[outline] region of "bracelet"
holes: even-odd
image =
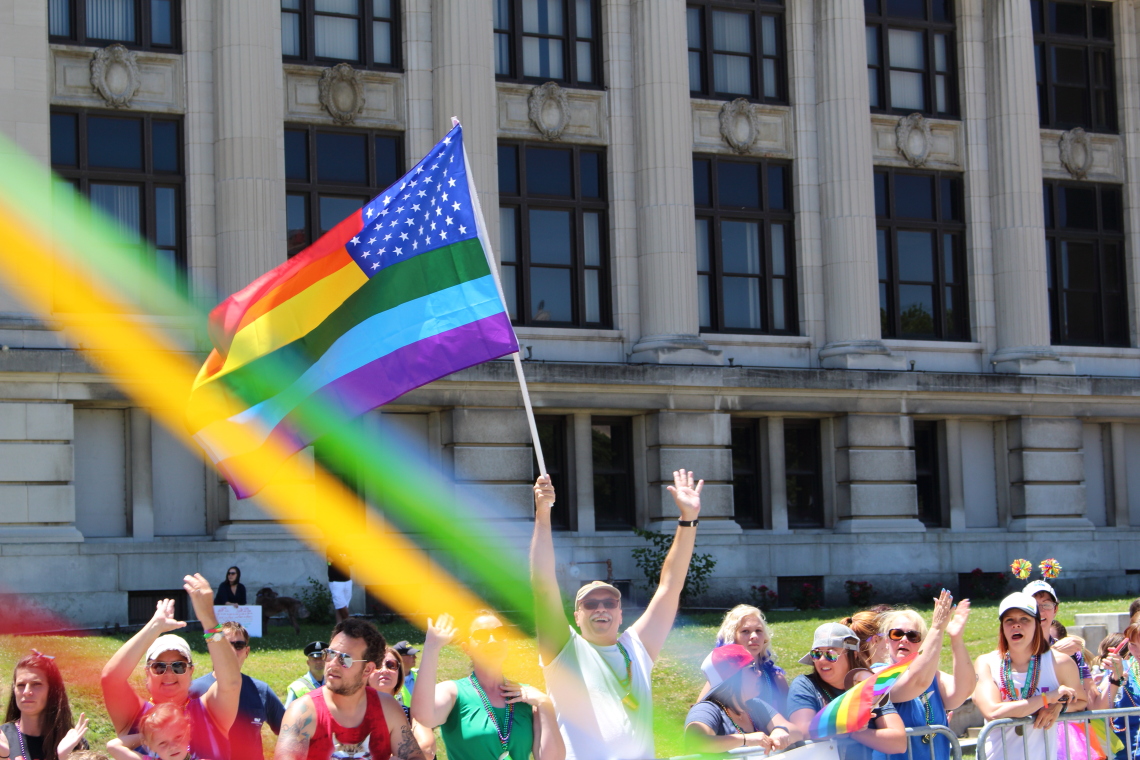
[[[682,520],[678,519],[678,527],[694,527],[698,525],[699,519],[695,519],[690,521]]]
[[[1044,708],[1048,708],[1049,706],[1048,700],[1045,692],[1042,692],[1043,706]]]
[[[1123,682],[1123,678],[1113,678],[1110,674],[1108,681],[1111,685],[1117,687],[1121,686]]]
[[[208,641],[216,634],[221,634],[223,631],[222,625],[219,624],[214,627],[209,629],[204,629],[203,638]],[[0,760],[4,760],[1,757]]]

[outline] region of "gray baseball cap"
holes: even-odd
[[[844,649],[854,651],[858,650],[859,639],[850,628],[840,623],[826,623],[816,628],[811,649],[827,648]],[[802,664],[813,664],[810,650],[806,655],[798,660]]]

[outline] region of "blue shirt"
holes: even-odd
[[[800,675],[795,678],[790,686],[787,698],[787,713],[789,717],[800,709],[809,709],[817,713],[829,702],[807,675]],[[857,742],[848,735],[839,735],[834,738],[845,760],[873,760],[874,754],[872,749]],[[884,715],[897,713],[895,706],[889,701],[882,706],[872,710],[872,723]],[[833,697],[838,697],[843,691],[831,689]]]
[[[242,684],[239,701],[238,715],[228,733],[233,760],[252,758],[265,758],[261,736],[261,725],[267,723],[275,735],[279,733],[285,709],[280,700],[265,682],[242,674]],[[216,680],[215,675],[211,673],[193,681],[190,687],[190,697],[201,697]]]
[[[947,715],[939,688],[939,676],[936,675],[928,689],[918,698],[894,704],[906,727],[922,727],[928,725],[947,725]],[[949,760],[950,754],[949,740],[943,735],[929,735],[929,742],[924,742],[922,737],[911,737],[908,739],[914,760]],[[908,760],[906,752],[888,755],[875,751],[874,756],[876,760]],[[928,723],[926,714],[927,710],[923,698],[928,699],[930,716]]]

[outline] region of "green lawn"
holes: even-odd
[[[698,666],[711,647],[721,616],[714,614],[682,615],[669,639],[654,671],[654,698],[658,756],[681,754],[680,732],[684,717],[703,681]],[[74,712],[85,711],[92,720],[91,737],[96,748],[114,735],[101,703],[98,671],[127,635],[76,637],[0,637],[0,673],[8,675],[15,660],[33,646],[55,657],[66,678]],[[243,672],[267,682],[279,693],[305,670],[301,648],[310,641],[327,637],[330,626],[305,625],[298,636],[288,627],[274,625],[265,638],[257,639]],[[853,612],[848,608],[797,612],[772,612],[769,616],[775,648],[790,677],[809,670],[795,661],[810,647],[812,631],[821,623],[833,621]],[[995,648],[997,635],[996,602],[975,603],[967,631],[967,646],[973,657]],[[1077,613],[1126,611],[1131,599],[1102,598],[1061,604],[1060,622],[1071,626]],[[533,642],[519,643],[508,667],[508,676],[541,685]],[[460,678],[469,672],[469,662],[458,647],[448,647],[442,656],[441,677]],[[405,623],[381,624],[380,628],[390,643],[404,639],[421,644],[422,632]],[[195,650],[199,675],[208,671],[208,658],[200,634],[186,636]],[[929,618],[931,605],[917,607]],[[944,666],[949,667],[948,646],[944,651]],[[273,737],[267,732],[267,747],[271,747]],[[141,670],[136,679],[141,694]]]

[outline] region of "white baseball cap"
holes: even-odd
[[[1003,599],[999,606],[999,619],[1003,616],[1005,612],[1014,609],[1019,609],[1035,617],[1038,615],[1036,599],[1030,594],[1025,592],[1014,592]]]
[[[156,659],[165,652],[171,651],[176,652],[184,656],[187,662],[192,663],[192,658],[191,651],[187,642],[180,636],[173,634],[166,634],[157,638],[153,644],[147,649],[146,660],[148,663]]]
[[[1055,602],[1059,604],[1059,599],[1053,587],[1044,580],[1034,580],[1024,587],[1023,592],[1031,597],[1037,593],[1046,592],[1050,594]]]

